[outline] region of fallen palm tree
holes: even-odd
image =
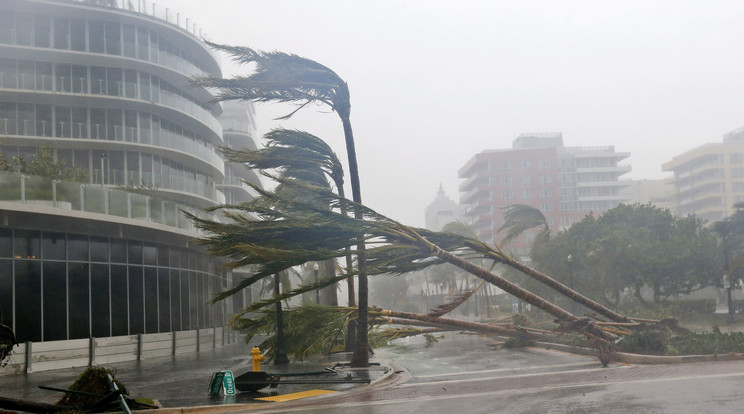
[[[476,240],[462,236],[409,227],[358,204],[338,196],[323,188],[294,180],[275,178],[284,189],[296,187],[306,194],[312,194],[312,202],[278,193],[253,187],[261,195],[254,201],[231,207],[223,213],[233,221],[226,223],[190,216],[207,235],[200,240],[212,254],[228,258],[230,267],[252,266],[253,274],[232,288],[217,294],[213,300],[218,301],[238,292],[254,283],[279,271],[308,262],[342,258],[357,243],[359,234],[365,234],[368,275],[401,274],[444,263],[449,263],[500,288],[519,299],[552,315],[563,329],[578,332],[605,347],[617,338],[617,334],[602,328],[590,319],[580,318],[539,296],[468,260],[473,259],[488,259],[536,276],[561,292],[585,303],[602,315],[616,322],[629,322],[627,318],[587,299],[543,274],[516,261],[501,251]],[[234,316],[234,321],[241,319],[245,314],[304,292],[324,287],[354,275],[349,269],[344,275],[301,286],[293,290],[253,304]],[[356,210],[364,213],[362,218],[343,216],[342,211]]]

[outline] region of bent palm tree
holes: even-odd
[[[564,324],[592,338],[598,338],[607,343],[613,336],[600,330],[592,322],[574,323],[579,319],[561,308],[485,269],[467,261],[466,257],[505,260],[482,243],[472,239],[450,233],[442,233],[408,227],[375,212],[367,207],[342,199],[319,187],[311,188],[308,184],[295,181],[280,181],[284,186],[299,186],[314,193],[313,199],[325,199],[324,204],[334,206],[334,210],[316,208],[318,204],[295,198],[289,198],[254,187],[263,199],[239,205],[244,212],[261,216],[262,220],[252,222],[250,226],[240,226],[240,215],[234,214],[237,223],[226,224],[206,219],[191,217],[208,236],[201,240],[212,253],[232,259],[231,266],[258,265],[256,272],[250,279],[255,279],[310,260],[322,260],[343,255],[344,248],[355,243],[359,234],[366,234],[369,258],[367,270],[369,274],[400,274],[447,262],[456,266],[551,314]],[[272,303],[311,290],[311,286],[303,286],[280,296],[253,304],[234,317],[239,318],[244,314]],[[341,204],[347,204],[349,208],[363,212],[363,219],[347,217],[336,212]],[[516,262],[506,260],[505,264],[512,265]]]
[[[248,76],[240,76],[230,79],[217,78],[205,76],[193,79],[195,84],[220,90],[216,98],[220,101],[233,100],[247,100],[257,102],[275,102],[298,103],[298,107],[281,119],[289,118],[301,109],[313,103],[328,105],[340,117],[343,127],[347,153],[353,200],[358,204],[362,203],[357,159],[350,117],[351,104],[348,84],[329,68],[312,60],[281,52],[261,52],[250,48],[209,43],[212,47],[225,52],[236,62],[242,64],[255,64],[255,72]],[[359,308],[356,345],[351,363],[353,367],[367,366],[369,362],[368,347],[368,325],[367,320],[368,290],[364,236],[358,235],[357,256],[359,287]],[[354,209],[355,218],[361,219],[363,212]]]
[[[480,247],[483,254],[511,267],[538,281],[550,287],[559,293],[580,304],[616,322],[628,322],[629,320],[624,316],[575,291],[571,288],[546,275],[515,260],[497,249],[493,249],[484,245]],[[514,204],[504,208],[504,223],[498,231],[507,230],[506,235],[502,241],[504,243],[514,240],[527,230],[538,227],[540,230],[535,239],[535,243],[546,241],[550,238],[551,230],[546,218],[540,210],[528,205],[520,204]]]

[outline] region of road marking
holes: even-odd
[[[414,378],[419,379],[443,377],[448,377],[465,375],[482,374],[502,372],[508,372],[543,369],[550,368],[558,368],[579,367],[594,366],[599,367],[596,361],[594,362],[587,362],[573,363],[557,364],[525,367],[503,368],[485,370],[481,370],[458,372],[454,372],[438,374],[414,375]]]
[[[688,376],[673,378],[653,378],[634,380],[625,380],[597,383],[569,384],[527,388],[502,390],[496,390],[487,392],[460,394],[445,394],[434,396],[429,396],[383,400],[354,402],[317,405],[293,408],[288,407],[280,410],[256,410],[262,413],[278,413],[310,411],[315,412],[322,412],[323,409],[328,409],[349,408],[371,406],[398,405],[410,403],[418,401],[431,401],[470,398],[481,396],[493,396],[518,392],[535,391],[544,391],[588,387],[601,387],[632,382],[635,383],[646,383],[685,380],[696,380],[713,378],[744,377],[744,373],[737,373],[713,374],[701,376]]]
[[[558,371],[550,371],[516,375],[502,376],[479,377],[475,378],[455,379],[448,380],[427,382],[401,384],[395,388],[404,388],[428,386],[442,384],[457,383],[478,382],[497,379],[514,378],[523,378],[547,375],[572,373],[593,372],[605,369],[600,366],[594,368]],[[441,374],[438,376],[446,376],[450,377],[456,374],[451,373],[449,374]],[[628,368],[623,366],[615,368],[619,369]],[[478,372],[482,373],[483,371]]]

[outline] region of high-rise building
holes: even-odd
[[[613,146],[591,147],[564,147],[562,133],[520,134],[514,141],[511,149],[487,150],[475,155],[459,171],[459,177],[464,180],[460,185],[460,203],[465,209],[465,217],[477,232],[482,241],[499,242],[498,230],[503,224],[503,209],[509,205],[524,204],[539,209],[545,216],[549,226],[555,229],[568,227],[588,213],[600,213],[616,206],[628,198],[619,192],[627,184],[618,178],[630,171],[630,166],[617,163],[628,157],[628,153],[615,152]],[[532,234],[528,233],[509,247],[524,254],[532,241]]]
[[[442,187],[441,183],[436,198],[425,208],[425,228],[434,231],[441,231],[444,226],[452,222],[461,221],[460,206],[445,194],[443,186]]]
[[[744,127],[725,134],[721,143],[709,143],[683,153],[674,157],[662,166],[662,170],[672,172],[673,176],[670,181],[674,187],[673,200],[674,206],[678,214],[683,215],[694,214],[704,219],[712,222],[724,219],[733,213],[733,205],[740,202],[744,201]]]
[[[189,77],[201,74],[222,75],[214,54],[187,23],[154,17],[154,11],[117,7],[117,1],[7,0],[0,2],[0,151],[7,161],[20,156],[29,161],[44,146],[58,162],[83,169],[86,183],[60,181],[40,176],[27,176],[10,171],[0,173],[0,313],[3,323],[13,328],[19,341],[43,341],[177,331],[221,326],[245,298],[209,305],[212,294],[232,285],[232,275],[193,241],[198,234],[182,211],[200,214],[204,207],[249,200],[251,192],[239,179],[259,183],[257,176],[237,166],[226,166],[219,151],[220,146],[255,147],[252,107],[231,107],[220,121],[222,110],[208,90],[190,85]]]

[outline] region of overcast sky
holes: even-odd
[[[565,146],[615,146],[616,151],[629,152],[632,171],[625,179],[653,179],[665,177],[660,165],[678,154],[709,142],[720,142],[723,134],[744,125],[744,1],[567,1],[377,0],[373,1],[325,0],[260,1],[248,0],[158,0],[155,9],[188,18],[213,42],[298,54],[328,66],[349,83],[352,101],[352,120],[358,152],[363,200],[368,206],[414,227],[424,225],[424,208],[432,201],[441,182],[450,197],[458,201],[458,169],[477,153],[487,149],[509,148],[516,135],[527,132],[562,132]],[[278,127],[302,129],[326,139],[342,160],[346,159],[341,123],[326,107],[307,108],[290,121],[273,121],[290,109],[265,104],[257,106],[259,134]],[[227,76],[247,70],[224,62]]]

